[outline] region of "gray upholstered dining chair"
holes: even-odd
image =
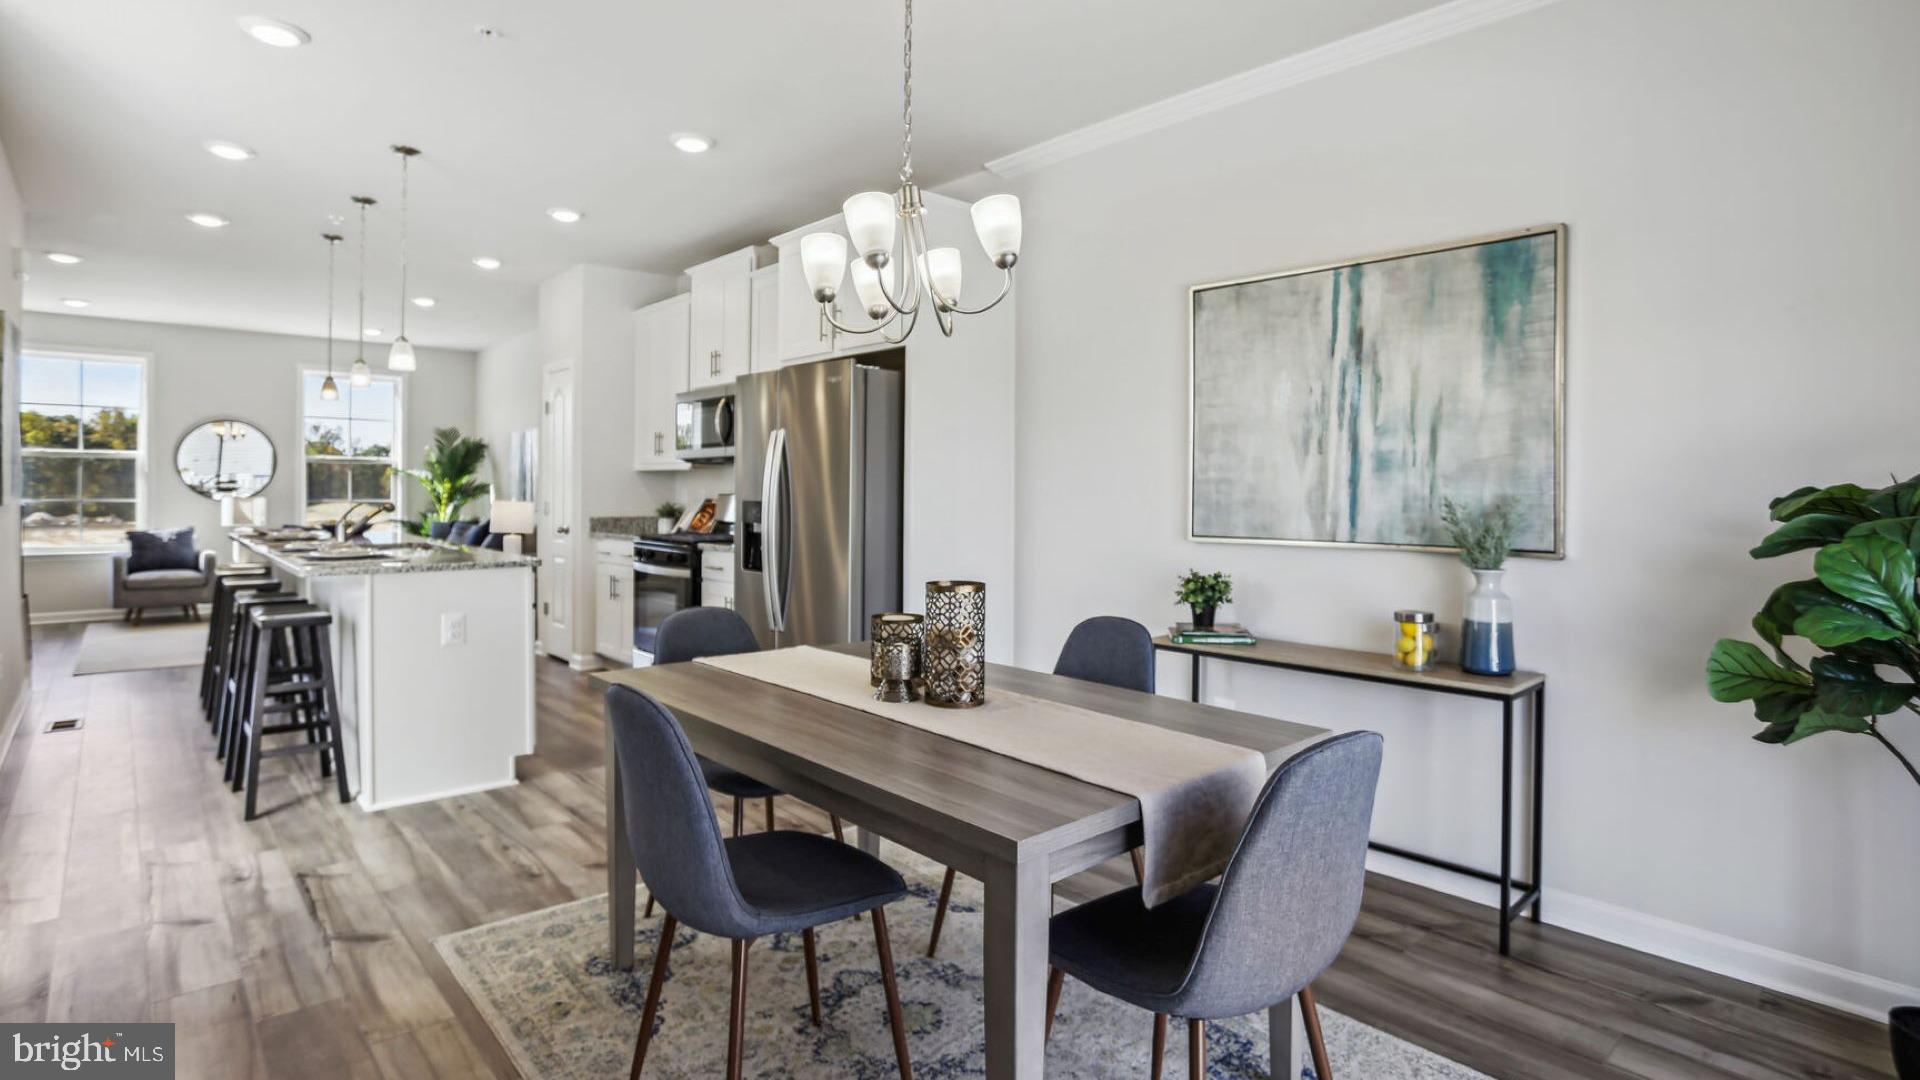
[[[1369,829],[1381,762],[1382,737],[1361,730],[1326,739],[1284,762],[1267,782],[1220,880],[1199,887],[1148,910],[1137,887],[1125,889],[1053,916],[1050,928],[1049,1030],[1065,974],[1155,1015],[1152,1076],[1159,1078],[1169,1016],[1188,1020],[1190,1076],[1206,1076],[1205,1022],[1261,1011],[1299,994],[1318,1080],[1332,1080],[1311,983],[1334,961],[1356,922],[1362,896]]]
[[[665,910],[629,1077],[638,1080],[651,1036],[678,924],[732,941],[732,988],[727,1073],[729,1080],[740,1080],[749,946],[759,937],[802,930],[813,1023],[822,1022],[814,927],[870,911],[900,1078],[911,1080],[912,1071],[883,907],[907,894],[902,876],[879,860],[847,844],[810,832],[776,831],[722,838],[697,759],[675,717],[654,699],[629,687],[610,687],[605,700],[619,765],[625,778],[623,811],[634,862]]]
[[[654,654],[655,664],[686,662],[709,656],[722,656],[757,651],[760,645],[747,621],[730,608],[698,607],[674,612],[661,622],[657,630]],[[733,836],[744,832],[745,806],[746,800],[764,800],[766,830],[775,830],[773,799],[783,792],[734,769],[699,755],[698,762],[709,789],[732,798]],[[836,840],[844,840],[843,826],[837,815],[828,815]],[[651,917],[654,905],[650,897],[643,917]]]
[[[1155,660],[1151,634],[1144,626],[1132,620],[1114,616],[1097,616],[1085,619],[1072,629],[1055,664],[1054,674],[1147,693],[1155,691]],[[936,954],[955,879],[955,870],[946,869],[930,934],[927,954],[930,958]],[[1129,852],[1137,883],[1143,879],[1143,864],[1138,848]]]

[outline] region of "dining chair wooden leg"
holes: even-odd
[[[1057,968],[1050,968],[1047,992],[1047,1008],[1046,1035],[1049,1039],[1054,1021],[1060,996],[1062,991],[1065,975],[1064,970]]]
[[[955,870],[950,867],[946,870],[938,901],[927,952],[927,957],[933,957],[937,950],[955,879]]]
[[[1205,1080],[1207,1068],[1207,1058],[1205,1020],[1191,1019],[1188,1021],[1189,1037],[1189,1080]]]
[[[736,837],[743,835],[744,817],[744,799],[738,795],[732,798],[732,835]]]
[[[646,998],[630,1071],[630,1080],[638,1080],[657,1014],[659,1001],[677,924],[673,916],[668,915],[663,923],[657,947],[655,960]]]
[[[812,1023],[817,1027],[822,1025],[822,1013],[819,989],[819,977],[814,928],[808,928],[803,931],[803,941]]]
[[[892,1035],[901,1080],[912,1080],[912,1070],[903,1013],[896,981],[889,935],[883,908],[877,907],[872,910],[872,915],[876,945],[888,1007],[888,1020]]]
[[[774,798],[770,796],[765,799],[765,817],[766,831],[771,832],[775,831],[775,815]]]
[[[649,890],[649,893],[642,919],[650,919],[653,915],[655,904],[654,898]]]
[[[1134,848],[1129,851],[1137,885],[1144,885],[1144,870],[1142,850],[1138,848]]]
[[[1322,1028],[1313,991],[1310,984],[1299,991],[1302,1016],[1317,1080],[1332,1080],[1332,1073],[1324,1042]]]
[[[1155,1013],[1152,1043],[1151,1080],[1162,1080],[1165,1049],[1168,1031],[1168,1015],[1164,1013]]]
[[[834,814],[829,815],[833,834],[836,841],[844,843],[845,839],[843,827],[841,820]]]
[[[751,939],[734,939],[732,943],[732,985],[727,1072],[728,1080],[741,1080],[743,1060],[744,1027],[748,965],[747,960]]]

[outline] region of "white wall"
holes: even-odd
[[[475,431],[498,453],[505,454],[514,433],[538,429],[541,400],[541,372],[538,331],[530,330],[522,334],[491,345],[477,352],[475,367]],[[504,470],[496,467],[494,474],[495,483],[505,480]]]
[[[8,476],[7,489],[0,496],[0,759],[4,759],[27,699],[27,670],[20,546],[20,493],[14,490]],[[22,282],[14,270],[24,266],[22,204],[4,149],[0,147],[0,259],[0,311],[9,320],[21,317]],[[16,364],[0,372],[0,406],[9,407],[18,400],[19,372]],[[15,450],[0,450],[0,463]]]
[[[1513,565],[1520,663],[1551,675],[1546,842],[1550,919],[1667,949],[1870,1011],[1919,994],[1920,791],[1870,739],[1829,735],[1784,750],[1748,741],[1756,726],[1745,710],[1708,700],[1703,665],[1715,637],[1740,634],[1773,584],[1807,573],[1806,557],[1751,563],[1744,553],[1767,529],[1766,499],[1805,483],[1875,482],[1920,471],[1914,431],[1920,333],[1920,65],[1920,6],[1895,0],[1810,4],[1740,0],[1570,0],[1057,164],[1021,179],[1030,227],[1021,266],[1018,527],[1020,659],[1047,665],[1077,618],[1107,611],[1166,626],[1176,572],[1195,566],[1233,573],[1241,619],[1268,636],[1381,649],[1395,607],[1428,607],[1457,618],[1468,581],[1456,561],[1414,553],[1193,544],[1185,540],[1187,286],[1556,220],[1570,225],[1568,559]],[[1241,669],[1211,676],[1214,699],[1303,722],[1384,730],[1389,753],[1375,825],[1378,838],[1488,865],[1496,856],[1498,720],[1483,706],[1438,703],[1393,690]],[[1912,753],[1920,731],[1908,716],[1887,725]],[[1166,661],[1163,689],[1185,693],[1185,666]]]
[[[147,354],[147,522],[154,527],[194,526],[203,543],[220,536],[218,504],[187,489],[174,474],[173,453],[183,434],[203,420],[229,416],[253,423],[273,439],[277,471],[265,494],[271,521],[298,521],[300,430],[298,372],[325,364],[325,339],[32,312],[25,319],[25,345]],[[404,416],[400,453],[402,465],[417,466],[436,427],[453,426],[469,432],[475,428],[475,365],[472,353],[420,347],[417,371],[402,376]],[[97,612],[108,607],[108,557],[99,555],[28,555],[27,584],[35,620],[76,612]],[[416,483],[402,481],[402,509],[410,516],[421,507]],[[342,376],[352,360],[351,342],[336,342],[335,359]],[[368,348],[369,363],[383,374],[385,343]]]

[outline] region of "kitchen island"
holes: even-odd
[[[368,558],[328,560],[298,544],[276,544],[262,535],[234,535],[250,561],[267,563],[284,588],[329,611],[349,783],[361,808],[372,811],[515,784],[515,756],[533,753],[535,737],[534,684],[534,558],[410,538],[371,543]]]

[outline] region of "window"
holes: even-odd
[[[305,520],[308,524],[335,520],[355,502],[397,500],[397,473],[401,384],[397,378],[376,376],[368,387],[352,387],[344,372],[336,377],[339,398],[329,401],[320,396],[323,372],[302,372],[302,429]]]
[[[144,363],[140,358],[25,351],[21,358],[22,545],[40,548],[102,547],[123,544],[125,530],[140,527],[144,519]]]

